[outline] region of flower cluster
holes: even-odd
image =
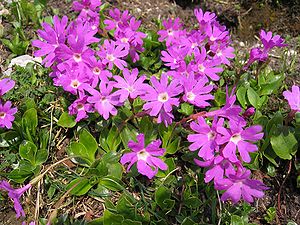
[[[257,125],[246,127],[246,121],[240,114],[243,109],[239,106],[234,104],[236,99],[234,95],[227,95],[226,104],[221,109],[209,112],[202,117],[198,117],[198,121],[190,123],[190,128],[197,133],[188,135],[188,141],[192,143],[188,148],[192,151],[198,151],[198,156],[203,160],[194,159],[195,163],[202,167],[206,167],[205,182],[207,183],[213,180],[216,190],[226,190],[220,199],[225,200],[229,199],[234,203],[238,202],[241,197],[249,203],[253,202],[253,197],[261,198],[264,194],[263,191],[268,188],[260,181],[250,179],[250,171],[242,166],[242,162],[250,163],[251,160],[250,153],[258,150],[257,145],[253,144],[263,138],[262,126]]]
[[[198,21],[198,28],[193,30],[185,30],[179,18],[163,21],[164,29],[158,31],[159,41],[165,42],[166,50],[161,52],[161,59],[168,70],[159,75],[153,75],[148,78],[144,75],[140,75],[138,69],[128,65],[129,60],[134,63],[140,59],[139,53],[143,51],[143,40],[147,35],[138,30],[141,22],[137,20],[126,11],[122,12],[117,9],[109,10],[110,18],[103,21],[106,26],[103,31],[99,29],[99,22],[96,15],[100,9],[99,1],[87,0],[75,1],[73,8],[80,13],[77,19],[69,23],[66,15],[61,19],[53,17],[53,26],[43,23],[44,30],[39,30],[38,34],[42,40],[34,40],[33,45],[40,49],[35,52],[35,56],[44,56],[43,64],[47,67],[51,67],[53,71],[50,75],[53,79],[56,86],[60,86],[66,91],[75,96],[76,100],[69,106],[69,114],[76,115],[76,121],[87,119],[89,113],[97,112],[106,120],[118,114],[118,107],[123,106],[126,101],[131,101],[139,97],[143,102],[142,109],[144,113],[156,118],[157,123],[164,123],[166,127],[174,121],[173,109],[183,103],[194,105],[198,111],[202,110],[197,122],[192,122],[189,127],[197,133],[188,135],[191,151],[198,151],[198,155],[201,159],[194,159],[197,165],[207,168],[205,182],[213,181],[216,189],[225,190],[221,200],[231,199],[235,204],[241,197],[248,202],[253,202],[253,197],[262,197],[266,186],[260,181],[250,179],[250,171],[242,166],[243,162],[249,163],[251,160],[250,153],[259,150],[255,143],[263,137],[262,126],[248,126],[245,118],[250,116],[254,113],[254,109],[250,108],[244,112],[241,107],[235,104],[236,98],[233,87],[232,94],[226,93],[227,97],[225,105],[219,109],[208,112],[204,109],[212,104],[208,101],[215,99],[211,92],[217,88],[217,82],[224,67],[230,64],[230,59],[234,58],[234,49],[230,46],[231,42],[228,30],[218,22],[214,13],[204,12],[200,9],[195,9],[194,13]],[[165,171],[168,167],[162,160],[156,157],[164,154],[165,150],[160,147],[161,141],[157,140],[145,147],[144,134],[138,134],[136,143],[131,140],[127,145],[133,152],[124,154],[121,159],[122,164],[129,163],[127,171],[136,163],[138,171],[150,179],[156,175],[158,168]],[[282,39],[277,35],[272,38],[272,33],[261,31],[261,38],[265,48],[253,50],[258,53],[248,61],[247,67],[256,60],[265,60],[264,56],[275,46],[281,47],[285,46]],[[260,58],[255,57],[260,54]]]
[[[99,29],[99,13],[101,2],[92,0],[83,0],[73,2],[73,9],[80,12],[79,16],[73,21],[68,24],[68,19],[65,15],[61,20],[55,15],[53,19],[53,26],[43,22],[43,30],[37,30],[41,40],[36,40],[31,44],[40,49],[34,52],[35,56],[44,56],[43,62],[46,67],[50,67],[54,70],[50,75],[53,79],[55,85],[60,86],[66,91],[76,96],[75,100],[69,107],[69,115],[76,115],[76,121],[88,118],[88,114],[96,111],[106,120],[112,115],[117,115],[117,107],[122,106],[128,98],[136,98],[144,93],[144,84],[145,76],[139,76],[137,69],[132,69],[132,73],[127,67],[127,63],[125,59],[130,56],[133,62],[139,60],[139,52],[143,51],[143,39],[147,36],[138,30],[141,23],[126,12],[121,13],[118,9],[110,10],[111,20],[105,20],[106,28],[109,31],[114,30],[114,39],[105,39],[103,44],[99,44],[100,42],[98,32],[101,33]],[[116,68],[122,72],[122,76],[112,74],[116,72]]]
[[[150,179],[152,179],[157,173],[159,168],[162,170],[167,170],[167,166],[161,159],[157,158],[157,156],[161,156],[165,154],[165,149],[161,148],[160,149],[161,142],[160,140],[156,140],[151,142],[148,146],[145,147],[144,134],[138,134],[136,140],[137,138],[137,142],[135,142],[131,140],[128,142],[128,147],[134,152],[126,153],[122,156],[120,161],[123,165],[127,163],[129,163],[128,168],[127,166],[127,170],[128,172],[133,165],[133,164],[137,162],[137,168],[139,173],[146,176]]]
[[[260,61],[264,62],[268,60],[270,50],[274,48],[275,47],[286,47],[287,45],[288,44],[284,44],[284,39],[282,38],[278,35],[273,35],[271,31],[267,32],[263,30],[261,30],[260,35],[260,39],[263,45],[263,47],[262,48],[256,47],[258,48],[252,48],[250,51],[250,55],[249,59],[247,63],[244,67],[244,69],[246,69],[252,64],[256,61]]]
[[[15,83],[14,81],[9,78],[5,78],[1,80],[0,81],[0,128],[4,128],[5,126],[8,130],[9,129],[12,127],[12,122],[13,122],[15,118],[14,115],[17,111],[17,109],[16,107],[12,108],[12,104],[11,101],[9,101],[3,102],[1,99],[2,96],[14,87]]]

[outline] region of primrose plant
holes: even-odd
[[[155,75],[144,70],[140,66],[141,55],[147,50],[144,45],[147,34],[139,30],[142,23],[126,11],[122,12],[118,9],[109,10],[109,18],[104,19],[100,16],[103,10],[100,0],[82,0],[73,2],[73,10],[79,12],[78,18],[69,22],[67,16],[53,18],[53,24],[42,23],[43,29],[36,31],[41,39],[31,42],[37,49],[34,54],[43,57],[43,65],[52,69],[50,75],[54,85],[60,87],[71,96],[72,102],[68,108],[69,115],[76,116],[76,122],[87,120],[94,113],[100,121],[111,121],[127,105],[132,105],[132,116],[125,121],[149,117],[153,124],[158,124],[165,127],[180,126],[188,132],[187,139],[190,152],[198,152],[193,161],[197,166],[205,168],[205,183],[213,182],[215,189],[224,191],[220,200],[236,203],[242,199],[251,204],[255,198],[262,198],[267,187],[260,181],[251,178],[251,171],[243,165],[251,162],[251,154],[258,151],[257,143],[264,138],[263,127],[259,125],[252,125],[249,119],[255,112],[254,108],[243,109],[236,101],[235,87],[226,87],[226,99],[224,105],[214,106],[217,91],[221,88],[220,81],[223,71],[231,65],[231,61],[235,56],[229,32],[226,27],[219,23],[215,14],[210,12],[204,12],[200,9],[195,9],[194,13],[198,23],[197,29],[187,30],[178,18],[162,21],[162,28],[157,33],[160,44],[163,48],[160,53],[163,66]],[[157,175],[158,169],[167,170],[168,166],[161,157],[166,155],[166,148],[161,146],[162,140],[150,140],[145,131],[140,133],[123,147],[129,151],[122,155],[120,162],[124,165],[128,164],[127,172],[136,164],[139,173],[151,179]],[[285,47],[284,41],[280,36],[261,30],[260,38],[264,47],[251,49],[248,62],[243,66],[242,71],[247,71],[256,61],[265,62],[271,49],[275,47]],[[11,108],[11,102],[0,103],[0,127],[10,128],[17,108]],[[292,92],[286,91],[284,95],[293,110],[299,111],[299,88],[294,86]],[[0,89],[1,96],[15,85],[10,79],[2,79]],[[179,115],[180,109],[188,105],[191,109],[185,118]],[[139,111],[134,111],[133,104],[140,103]],[[298,98],[293,99],[294,93]],[[19,209],[18,215],[23,214]]]

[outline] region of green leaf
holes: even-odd
[[[91,165],[95,160],[95,156],[89,152],[83,144],[75,142],[71,142],[71,143],[68,149],[70,155],[80,158],[75,160],[80,164],[86,165]]]
[[[22,124],[24,131],[27,128],[29,131],[31,135],[32,133],[34,137],[36,133],[36,129],[38,125],[38,123],[37,110],[33,108],[30,108],[23,114],[22,119]]]
[[[39,165],[47,161],[48,157],[48,151],[45,149],[41,149],[37,151],[35,158],[35,164],[38,165]]]
[[[83,129],[79,135],[79,142],[84,145],[87,150],[89,155],[90,155],[90,158],[94,158],[96,152],[98,148],[98,144],[95,138],[85,129]]]
[[[246,97],[247,89],[247,88],[242,86],[240,87],[239,87],[236,94],[237,96],[237,98],[239,102],[244,109],[246,109],[247,105]]]
[[[155,201],[161,208],[161,209],[165,210],[169,210],[173,208],[175,204],[175,201],[170,199],[171,195],[171,191],[167,188],[163,186],[161,186],[156,190],[155,195]]]
[[[122,141],[124,147],[127,148],[127,147],[129,140],[136,140],[137,132],[133,129],[135,128],[130,128],[126,126],[127,127],[124,127],[120,134],[120,137]]]
[[[60,126],[66,128],[71,128],[75,126],[76,124],[75,118],[72,116],[71,116],[66,112],[64,112],[60,117],[57,123]]]
[[[199,198],[195,197],[190,197],[184,200],[185,205],[189,208],[197,208],[201,206],[201,200],[200,202]]]
[[[172,154],[176,153],[179,149],[180,143],[180,137],[177,138],[166,146],[166,151],[168,154]]]
[[[115,191],[120,191],[125,189],[121,180],[112,176],[108,176],[101,178],[99,182],[99,184],[103,185],[105,187],[110,190]]]
[[[240,217],[236,215],[232,215],[231,218],[231,225],[247,225],[243,222],[245,221]]]
[[[181,108],[177,111],[183,114],[188,116],[192,114],[194,109],[194,106],[187,103],[183,103],[182,105],[181,103]]]
[[[259,108],[260,108],[259,102],[260,100],[259,95],[250,87],[248,87],[247,94],[248,99],[251,105],[255,107],[256,109]]]
[[[276,132],[270,139],[272,147],[277,156],[278,156],[282,159],[288,159],[288,160],[292,159],[292,155],[294,155],[297,151],[298,147],[298,143],[294,135],[287,127],[279,126],[278,125]]]
[[[72,181],[67,185],[66,190],[68,190],[74,186],[75,185],[76,185],[70,192],[71,195],[80,196],[84,195],[91,189],[93,185],[91,185],[88,179],[83,177],[78,177]]]
[[[37,151],[37,146],[33,143],[30,141],[25,141],[21,143],[19,147],[19,153],[22,158],[28,160],[33,165],[35,165],[35,155]]]
[[[181,225],[196,225],[196,224],[190,217],[186,217],[182,222]]]
[[[119,132],[116,126],[113,126],[109,131],[106,141],[106,143],[108,146],[110,151],[116,151],[121,142],[121,139],[119,135]]]
[[[107,210],[104,211],[103,219],[104,225],[122,225],[123,220],[124,222],[124,217],[118,214],[111,212]]]

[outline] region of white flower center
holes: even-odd
[[[146,161],[149,155],[150,157],[150,154],[144,149],[142,150],[137,153],[137,157],[139,161],[140,160]]]
[[[237,144],[241,139],[242,141],[241,135],[239,134],[234,134],[230,139],[230,141],[236,144],[237,146]]]
[[[121,37],[121,42],[124,43],[128,43],[128,38],[124,38],[126,37],[122,38]]]
[[[210,38],[210,42],[211,40],[212,42],[216,40],[217,39],[213,36],[211,36]]]
[[[168,29],[167,31],[169,36],[173,36],[173,30],[172,29]]]
[[[131,93],[135,91],[135,89],[131,86],[130,85],[127,89],[129,93],[130,92]]]
[[[222,51],[220,50],[218,50],[216,54],[218,56],[222,56]]]
[[[186,95],[187,99],[191,101],[195,101],[194,100],[196,96],[193,92],[188,92]]]
[[[74,61],[78,63],[79,62],[82,60],[81,55],[77,53],[76,52],[73,56]]]
[[[116,58],[111,54],[107,54],[106,59],[110,61],[114,61]]]
[[[84,110],[84,105],[82,103],[78,103],[76,107],[78,111]]]
[[[216,133],[212,131],[210,131],[207,135],[209,140],[211,140],[215,139]]]
[[[0,112],[0,118],[3,119],[5,118],[6,114],[5,112]]]
[[[71,88],[72,87],[76,89],[80,86],[81,83],[77,80],[72,80],[71,84]]]
[[[168,101],[169,97],[167,92],[163,92],[165,93],[160,93],[158,96],[158,101],[159,101],[163,103],[167,101]]]
[[[97,75],[99,75],[101,71],[99,67],[95,67],[94,69],[93,67],[93,73]]]
[[[203,64],[199,64],[198,67],[198,68],[200,72],[204,72],[205,68]]]

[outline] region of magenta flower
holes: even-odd
[[[107,30],[111,30],[116,29],[116,33],[118,30],[128,26],[128,22],[131,17],[128,11],[129,10],[125,10],[122,14],[121,11],[118,9],[116,8],[112,10],[109,10],[109,13],[110,17],[114,20],[107,20],[109,19],[104,20],[104,24],[108,25],[104,28]]]
[[[198,117],[198,123],[194,122],[191,123],[190,126],[193,131],[197,132],[197,134],[189,134],[187,138],[189,142],[193,142],[192,143],[189,147],[190,151],[194,151],[199,149],[198,156],[204,159],[205,160],[209,160],[213,158],[216,152],[220,151],[219,150],[219,146],[217,142],[220,138],[220,134],[218,134],[217,129],[218,127],[222,127],[224,122],[224,119],[217,120],[217,117],[215,117],[212,123],[211,127],[208,125],[203,117]]]
[[[165,149],[158,147],[161,145],[161,141],[159,140],[152,141],[149,145],[145,147],[144,138],[144,134],[141,134],[137,135],[137,142],[135,142],[131,140],[128,142],[128,147],[134,152],[126,153],[121,157],[120,161],[123,165],[127,163],[129,163],[128,168],[127,166],[127,171],[129,171],[133,164],[137,162],[137,168],[139,173],[146,176],[150,179],[151,179],[157,174],[158,170],[158,168],[162,170],[168,170],[168,166],[160,159],[156,156],[161,156],[165,154]]]
[[[166,40],[166,45],[169,46],[174,43],[176,43],[177,39],[179,39],[180,35],[182,32],[182,25],[179,18],[174,19],[176,20],[168,19],[170,20],[165,20],[162,22],[165,29],[158,31],[157,34],[161,36],[159,38],[158,40],[162,42],[162,41]]]
[[[288,101],[289,104],[291,109],[296,111],[300,111],[300,93],[299,86],[293,85],[292,87],[292,91],[284,91],[283,94],[284,98]]]
[[[218,190],[226,190],[223,194],[221,198],[222,201],[227,201],[225,200],[230,199],[234,204],[236,203],[242,198],[249,203],[251,203],[254,201],[253,197],[260,198],[264,197],[264,193],[263,191],[268,189],[261,181],[257,180],[253,180],[249,178],[251,173],[250,170],[247,170],[243,168],[243,170],[239,169],[235,175],[233,174],[229,174],[228,178],[216,180],[215,184],[215,188]]]
[[[46,56],[43,61],[46,67],[50,67],[54,62],[56,58],[55,50],[60,44],[64,44],[66,39],[66,31],[65,31],[68,21],[68,19],[65,15],[60,21],[58,17],[54,15],[53,20],[53,28],[47,23],[43,23],[42,25],[44,29],[45,30],[38,30],[37,32],[40,38],[41,38],[45,41],[38,40],[34,40],[31,44],[35,47],[40,48],[40,50],[35,51],[34,53],[35,57]]]
[[[211,60],[206,59],[207,55],[207,53],[205,47],[201,47],[201,53],[200,50],[197,48],[195,48],[195,64],[193,68],[195,72],[197,72],[201,75],[205,75],[212,79],[214,81],[216,81],[220,79],[220,78],[216,73],[222,72],[224,70],[220,67],[215,67],[218,66],[221,64],[221,59],[217,59]]]
[[[211,50],[215,53],[215,57],[219,57],[221,59],[221,63],[228,65],[230,65],[230,63],[229,59],[233,59],[235,56],[234,52],[234,48],[229,46],[227,47],[222,45],[218,46],[215,45],[211,46]]]
[[[205,28],[205,32],[208,37],[210,42],[214,42],[223,40],[228,34],[228,31],[224,31],[217,26],[213,24],[214,25],[208,26],[207,26],[206,30]]]
[[[206,77],[201,77],[197,80],[196,81],[193,74],[192,74],[184,80],[184,91],[185,93],[183,97],[183,100],[199,107],[202,108],[206,107],[210,105],[207,101],[210,100],[214,99],[214,95],[209,94],[212,90],[213,89],[213,85],[209,85],[205,86],[208,80]]]
[[[217,132],[223,136],[217,141],[219,145],[227,143],[222,151],[224,157],[228,159],[232,162],[236,162],[239,161],[236,154],[236,150],[237,148],[243,161],[248,163],[252,160],[248,152],[254,152],[258,150],[257,146],[252,143],[262,139],[263,136],[262,127],[259,125],[250,126],[244,130],[242,125],[241,125],[229,120],[230,130],[223,127],[218,127]]]
[[[16,212],[16,218],[19,218],[20,216],[25,217],[25,213],[22,207],[20,202],[20,198],[24,193],[26,191],[30,188],[31,188],[31,184],[27,184],[27,185],[21,188],[17,189],[13,189],[8,182],[3,180],[4,181],[0,181],[0,189],[6,190],[8,193],[8,195],[10,198],[14,203],[14,208]]]
[[[114,107],[120,105],[119,96],[115,96],[111,94],[113,87],[114,83],[112,82],[107,83],[103,82],[100,82],[99,88],[100,92],[92,88],[91,87],[86,89],[92,96],[88,97],[87,101],[94,104],[94,107],[102,117],[106,120],[109,118],[110,114],[112,115],[116,115],[118,110]]]
[[[264,46],[264,49],[268,50],[273,48],[276,47],[285,47],[289,45],[285,44],[284,43],[284,39],[282,38],[278,35],[273,36],[272,32],[270,31],[266,33],[264,30],[261,30],[260,34],[260,38]]]
[[[15,86],[15,81],[14,81],[9,78],[3,78],[5,79],[1,79],[0,82],[0,97],[2,96],[9,91]]]
[[[148,102],[144,104],[143,109],[146,110],[151,110],[149,114],[152,116],[156,116],[160,111],[162,108],[166,112],[171,112],[172,108],[172,106],[178,106],[179,104],[179,99],[175,97],[180,94],[182,92],[182,88],[178,81],[179,80],[175,80],[171,81],[170,85],[168,85],[168,78],[167,74],[162,74],[160,81],[154,76],[152,76],[150,80],[151,80],[152,86],[148,86],[146,90],[146,94],[140,97],[144,100]]]
[[[175,69],[179,67],[180,67],[180,63],[184,60],[185,55],[180,54],[180,52],[175,48],[168,48],[168,50],[166,51],[162,51],[161,53],[162,55],[161,60],[166,63],[164,64],[172,69]]]
[[[197,159],[194,159],[194,161],[198,166],[203,167],[208,167],[208,169],[205,173],[205,177],[204,179],[205,183],[208,183],[213,180],[215,182],[224,178],[224,175],[228,176],[227,177],[231,174],[235,174],[236,172],[233,165],[229,160],[226,159],[221,155],[216,156],[216,157],[204,162]],[[237,164],[237,165],[241,166],[239,161]]]
[[[92,104],[87,103],[87,100],[88,96],[82,96],[81,98],[77,99],[70,105],[68,109],[70,115],[76,115],[76,122],[79,122],[80,120],[88,118],[87,112],[88,113],[94,112],[94,110]]]
[[[62,86],[64,90],[69,92],[73,94],[74,95],[81,93],[84,91],[85,87],[83,84],[88,83],[88,80],[85,71],[81,71],[76,68],[76,67],[71,70],[70,68],[66,67],[67,68],[64,74],[63,74],[57,79],[56,80],[56,85],[58,85]]]
[[[215,116],[227,118],[227,119],[232,120],[239,124],[244,125],[246,124],[246,121],[240,115],[241,111],[242,113],[242,109],[239,105],[235,105],[236,97],[235,93],[234,95],[235,88],[233,88],[230,95],[229,96],[228,89],[226,86],[226,101],[225,105],[221,108],[217,110],[211,111],[207,113],[206,114],[207,117],[213,117]]]
[[[116,88],[120,88],[115,93],[114,91],[114,95],[119,96],[120,100],[120,102],[124,102],[129,96],[132,100],[144,94],[145,92],[146,84],[143,83],[146,78],[146,76],[144,75],[138,78],[138,69],[134,68],[131,73],[128,69],[124,69],[123,72],[124,79],[120,76],[114,76],[113,78],[118,82],[114,84],[115,89]]]
[[[202,28],[206,25],[210,24],[216,21],[216,17],[215,13],[213,13],[207,12],[203,13],[202,9],[194,9],[194,15],[195,15],[197,20],[198,20],[200,27],[201,28]]]
[[[74,1],[73,4],[72,8],[76,11],[80,12],[79,17],[81,17],[87,19],[89,15],[89,17],[96,17],[98,16],[99,8],[100,4],[101,6],[101,0],[82,0],[78,1]]]
[[[94,89],[97,85],[98,87],[99,81],[109,82],[108,81],[110,80],[107,78],[111,78],[112,76],[111,72],[107,70],[106,69],[105,65],[100,61],[102,60],[97,60],[94,56],[89,59],[89,68],[87,71],[88,76],[91,81],[91,85]]]
[[[101,58],[104,65],[108,64],[109,69],[113,69],[113,65],[115,65],[121,70],[123,70],[127,65],[127,64],[124,60],[120,59],[123,58],[127,56],[129,52],[125,45],[119,45],[115,43],[117,42],[105,40],[103,45],[98,53],[98,54]]]
[[[90,58],[94,56],[94,51],[88,47],[87,47],[84,34],[79,34],[75,36],[71,35],[68,36],[68,40],[69,48],[66,44],[61,44],[55,51],[57,57],[66,63],[70,65],[75,64],[79,65],[81,67],[88,67],[88,63]]]
[[[2,128],[7,127],[5,128],[10,129],[12,126],[12,122],[14,121],[15,117],[13,115],[17,112],[17,108],[11,108],[12,104],[9,100],[2,105],[0,101],[0,127]]]
[[[263,62],[267,60],[268,58],[268,53],[259,48],[252,48],[250,51],[250,55],[247,63],[243,68],[244,70],[248,69],[248,68],[253,62],[257,61],[261,61]]]
[[[162,108],[159,113],[157,117],[157,123],[162,123],[162,122],[164,123],[167,128],[168,126],[168,125],[172,124],[172,122],[174,118],[173,114],[170,112],[164,112],[166,111]]]

